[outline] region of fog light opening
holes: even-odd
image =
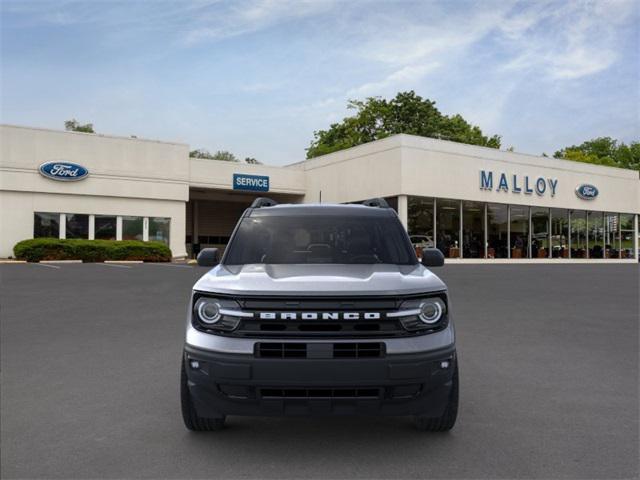
[[[448,369],[450,365],[450,361],[449,360],[445,360],[440,362],[440,368],[443,369]]]
[[[191,368],[195,370],[199,369],[200,367],[199,361],[195,360],[190,360],[190,362],[189,363]]]

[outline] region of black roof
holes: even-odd
[[[253,217],[264,216],[298,216],[302,215],[335,216],[352,216],[356,217],[371,216],[391,216],[395,215],[395,211],[390,208],[371,207],[358,204],[277,204],[279,205],[257,208],[250,208],[246,215]]]

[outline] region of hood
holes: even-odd
[[[211,270],[197,281],[194,290],[227,294],[246,295],[300,295],[319,296],[330,295],[334,296],[373,295],[403,295],[446,290],[446,286],[437,276],[421,265],[356,264],[352,265],[338,264],[310,264],[300,265],[251,264],[240,266],[231,266],[219,265]]]

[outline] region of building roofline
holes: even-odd
[[[146,142],[172,145],[189,147],[189,144],[181,142],[167,141],[137,137],[135,137],[97,133],[92,133],[71,131],[41,127],[36,127],[2,123],[0,123],[0,127],[6,127],[19,129],[40,131],[63,134],[88,136],[106,138],[110,139],[125,140],[140,142]]]
[[[361,156],[360,151],[365,155],[398,147],[417,148],[438,152],[485,158],[491,160],[523,164],[536,165],[542,168],[553,168],[573,170],[582,168],[586,172],[610,176],[630,178],[634,176],[640,180],[640,173],[635,170],[609,166],[593,164],[526,153],[514,152],[488,147],[408,134],[395,134],[387,137],[308,159],[287,165],[284,167],[316,167],[315,163],[330,164]],[[386,144],[394,143],[393,147]],[[355,154],[348,155],[349,151]],[[347,158],[343,158],[346,154]]]

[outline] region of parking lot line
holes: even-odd
[[[194,267],[187,265],[178,264],[164,263],[160,263],[150,262],[147,264],[151,265],[155,265],[168,267],[183,268],[187,268],[191,269]]]
[[[108,263],[103,263],[97,262],[98,265],[101,265],[110,267],[123,268],[128,268],[126,269],[132,268],[132,267],[128,265],[124,265]]]
[[[35,265],[48,268],[60,269],[61,267],[57,265],[48,264],[37,262],[39,263],[33,263],[33,265]]]

